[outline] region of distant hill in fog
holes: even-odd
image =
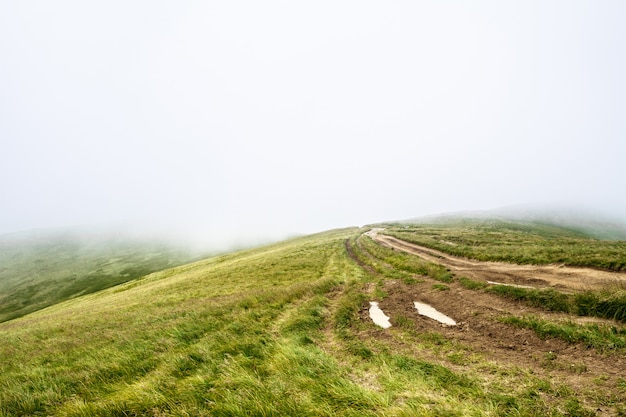
[[[409,223],[434,222],[451,221],[465,219],[487,220],[485,219],[511,220],[531,223],[553,225],[574,231],[597,239],[608,240],[626,240],[626,223],[622,220],[600,212],[574,207],[543,207],[528,205],[515,205],[491,210],[455,212],[415,218],[402,221]]]
[[[91,293],[145,276],[150,273],[190,261],[192,257],[189,251],[174,245],[160,241],[130,237],[119,231],[102,233],[78,229],[72,230],[40,230],[0,235],[0,322],[8,320],[80,295]]]

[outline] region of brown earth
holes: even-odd
[[[521,265],[498,262],[484,262],[457,257],[435,250],[414,244],[389,236],[378,233],[374,231],[367,234],[379,244],[419,256],[427,260],[444,265],[456,274],[478,280],[537,287],[550,287],[573,290],[590,290],[605,289],[611,286],[626,288],[626,273],[613,272],[586,268],[557,265]]]
[[[553,387],[568,386],[576,392],[582,403],[600,415],[616,415],[616,407],[626,407],[626,357],[622,351],[602,352],[579,343],[571,344],[556,338],[541,339],[534,331],[515,327],[501,322],[500,317],[511,315],[518,316],[530,315],[552,321],[567,321],[604,323],[624,330],[624,325],[614,321],[549,312],[504,299],[488,292],[467,289],[456,281],[446,285],[448,290],[438,289],[432,285],[441,283],[426,277],[419,277],[423,282],[409,285],[397,280],[384,280],[382,285],[387,296],[379,302],[379,307],[391,318],[392,328],[384,330],[375,327],[362,336],[384,338],[387,343],[395,344],[399,350],[413,349],[393,334],[400,326],[406,328],[407,324],[419,334],[439,333],[448,340],[467,347],[469,355],[478,355],[491,362],[510,368],[522,369],[533,375],[550,381]],[[463,275],[476,279],[526,285],[562,287],[573,290],[581,288],[597,288],[614,282],[614,274],[580,268],[523,266],[489,262],[480,262],[456,258],[446,254],[417,246],[388,236],[372,233],[372,238],[381,244],[445,265],[457,275]],[[456,321],[458,326],[445,326],[436,321],[420,315],[414,307],[413,301],[425,302]],[[367,304],[361,311],[361,320],[370,322]],[[463,371],[464,366],[449,362],[446,366]],[[601,283],[590,282],[597,276]],[[422,350],[419,355],[428,355]]]

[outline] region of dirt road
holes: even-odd
[[[539,288],[552,287],[560,289],[581,290],[602,289],[614,287],[626,288],[626,273],[619,273],[592,269],[554,265],[521,265],[498,262],[486,262],[466,259],[453,256],[442,252],[417,245],[389,236],[380,233],[382,229],[375,229],[367,233],[371,238],[382,245],[419,256],[427,260],[444,265],[459,276],[466,276],[472,279],[502,283],[529,286]]]
[[[505,370],[513,366],[531,375],[549,380],[553,387],[568,386],[577,392],[582,403],[600,416],[615,416],[614,404],[626,404],[626,390],[622,388],[626,358],[621,351],[600,352],[581,343],[569,343],[557,338],[541,338],[533,330],[511,326],[502,322],[499,318],[507,316],[533,316],[555,322],[573,322],[584,325],[589,323],[604,324],[623,330],[624,325],[615,321],[550,312],[506,299],[484,291],[466,289],[457,280],[446,284],[447,290],[442,292],[434,285],[442,283],[423,276],[423,282],[414,284],[388,279],[381,281],[386,297],[379,302],[380,308],[389,316],[392,327],[383,331],[376,326],[362,333],[363,339],[382,338],[396,350],[410,352],[422,358],[441,361],[451,368],[463,372],[472,367],[474,354],[492,364],[496,368],[503,365]],[[382,245],[410,253],[446,266],[458,276],[464,275],[476,279],[539,287],[564,287],[572,290],[595,288],[617,282],[625,283],[625,274],[616,274],[588,269],[552,266],[527,266],[462,259],[387,236],[376,230],[368,232],[369,236]],[[466,355],[453,362],[430,351],[416,347],[412,342],[405,341],[397,329],[403,326],[411,328],[426,339],[435,332],[467,349]],[[417,301],[427,303],[457,322],[457,326],[447,326],[419,314],[413,305]],[[363,307],[360,318],[365,322],[371,322],[368,312],[369,306]],[[360,246],[357,240],[356,249],[347,244],[348,251],[354,258],[354,251]],[[377,273],[361,262],[360,264],[372,274]],[[480,373],[487,379],[488,374]]]

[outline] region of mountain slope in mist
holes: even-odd
[[[138,278],[147,274],[192,260],[191,252],[164,243],[130,238],[123,235],[104,235],[93,232],[75,231],[31,231],[0,236],[0,322],[12,319],[79,295],[91,293]]]
[[[623,353],[626,348],[626,328],[614,320],[609,327],[576,325],[577,315],[569,314],[567,340],[537,335],[531,328],[520,328],[530,311],[541,313],[543,328],[564,329],[562,309],[556,317],[541,309],[549,299],[574,301],[573,295],[554,290],[523,293],[542,296],[539,308],[508,299],[503,289],[522,289],[497,285],[499,292],[487,289],[488,283],[456,275],[446,267],[377,243],[366,228],[350,228],[297,238],[262,247],[212,257],[150,274],[138,280],[75,298],[0,324],[0,387],[0,416],[28,415],[97,416],[210,416],[271,415],[324,416],[484,415],[551,416],[594,415],[590,410],[606,409],[605,415],[620,415],[626,400],[623,388]],[[414,301],[423,301],[457,321],[460,325],[449,327],[422,316],[414,307]],[[367,311],[375,300],[389,317],[392,328],[382,329],[373,323]],[[617,297],[600,293],[583,298],[588,311]],[[580,342],[580,333],[593,336],[592,344]],[[543,239],[523,224],[518,226],[528,234]],[[518,319],[517,324],[503,323],[502,317]],[[395,228],[404,234],[410,230],[402,225]],[[590,307],[589,298],[600,302]]]

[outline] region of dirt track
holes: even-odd
[[[413,350],[412,346],[394,337],[395,319],[401,317],[410,320],[411,327],[421,334],[436,332],[468,348],[468,357],[477,354],[497,364],[527,370],[533,375],[547,379],[555,386],[565,384],[578,392],[582,401],[599,415],[614,415],[614,407],[604,405],[598,397],[598,392],[611,397],[618,403],[626,404],[626,392],[620,388],[626,367],[626,359],[621,352],[600,352],[580,344],[571,344],[556,338],[541,339],[534,331],[515,327],[502,323],[499,318],[508,315],[522,316],[531,315],[555,321],[568,320],[584,323],[591,322],[606,323],[623,329],[624,325],[613,321],[548,312],[504,299],[488,292],[465,289],[456,281],[447,285],[450,289],[446,291],[437,290],[432,286],[438,282],[425,277],[423,283],[408,285],[398,280],[384,280],[383,285],[387,296],[378,303],[383,312],[391,317],[392,328],[384,331],[372,330],[362,337],[382,337],[389,343],[395,344],[398,350]],[[614,274],[580,268],[567,268],[552,266],[525,266],[467,260],[457,258],[373,232],[368,235],[381,244],[419,256],[446,266],[458,276],[463,275],[477,279],[544,287],[548,286],[563,287],[571,289],[590,288],[614,282]],[[425,302],[457,321],[458,326],[443,326],[436,321],[419,315],[413,306],[414,301]],[[363,321],[371,321],[366,307],[360,314]],[[464,369],[463,365],[447,364],[452,368]],[[428,355],[426,350],[414,351],[421,356]],[[594,277],[603,280],[601,284],[593,283]]]
[[[416,255],[428,260],[444,265],[459,276],[465,276],[479,280],[537,287],[551,287],[574,290],[604,289],[613,286],[626,287],[626,273],[619,273],[592,269],[553,265],[521,265],[498,262],[483,262],[456,257],[442,252],[417,245],[389,236],[375,232],[367,232],[370,237],[382,245]]]

